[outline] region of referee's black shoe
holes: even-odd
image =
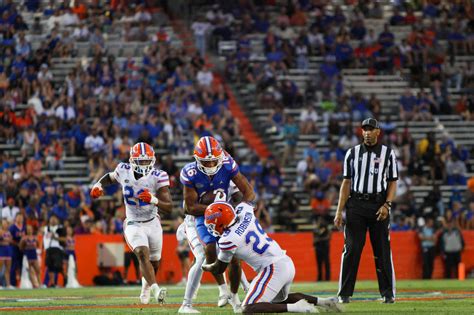
[[[387,304],[391,304],[395,303],[395,299],[393,297],[389,297],[385,296],[384,298],[383,296],[383,302],[381,302]]]
[[[343,303],[345,304],[350,303],[350,297],[348,296],[339,296],[338,299],[339,299],[339,303]]]

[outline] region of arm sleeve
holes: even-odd
[[[180,181],[183,185],[188,187],[190,188],[194,188],[194,186],[192,182],[188,176],[188,175],[185,168],[183,168],[180,173]]]
[[[388,173],[387,180],[390,181],[394,181],[398,180],[398,170],[397,159],[394,150],[391,150],[390,156],[389,158]]]
[[[237,249],[237,244],[236,246],[233,242],[227,241],[222,241],[224,242],[219,241],[218,245],[219,249],[218,259],[224,262],[229,263],[234,255]]]
[[[351,179],[352,175],[352,163],[353,159],[352,156],[353,147],[346,152],[346,153],[343,164],[343,178],[346,179]]]
[[[161,171],[158,175],[156,179],[156,190],[157,190],[163,187],[170,186],[169,176],[165,171]]]
[[[231,156],[227,156],[227,161],[226,159],[223,163],[226,168],[230,171],[230,177],[232,178],[236,176],[239,172],[239,170],[240,170],[238,165],[235,161]]]
[[[121,162],[122,163],[119,163],[113,172],[109,173],[111,177],[115,178],[116,181],[120,183],[121,182],[120,177],[120,170],[121,168],[125,168],[125,164]]]

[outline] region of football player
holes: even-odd
[[[254,215],[254,206],[244,202],[239,204],[235,209],[229,204],[225,202],[217,202],[208,206],[205,212],[205,224],[210,234],[219,237],[218,244],[220,251],[217,260],[211,264],[204,264],[202,269],[215,273],[223,273],[234,256],[247,262],[258,274],[252,281],[248,292],[242,304],[244,313],[308,312],[317,313],[315,305],[329,311],[340,311],[336,297],[330,298],[319,298],[299,293],[290,293],[290,287],[295,275],[295,268],[291,259],[281,247],[265,233]]]
[[[114,171],[106,174],[92,187],[91,198],[98,198],[104,194],[103,187],[115,183],[121,184],[126,210],[126,219],[124,223],[124,234],[126,242],[136,255],[138,259],[142,276],[142,287],[140,298],[141,304],[148,304],[151,292],[158,303],[163,303],[167,293],[166,288],[159,287],[156,281],[156,273],[159,267],[162,249],[163,233],[160,221],[159,210],[169,214],[172,210],[172,201],[169,189],[169,177],[166,172],[154,168],[155,160],[155,153],[152,147],[146,143],[140,142],[131,147],[129,163],[119,163]]]
[[[192,300],[196,298],[198,289],[201,281],[203,271],[201,267],[205,262],[205,251],[197,235],[194,215],[185,215],[184,222],[179,227],[177,231],[177,239],[186,238],[194,257],[194,262],[188,272],[185,293],[182,305],[177,313],[201,313],[192,306]],[[241,203],[242,195],[233,182],[231,181],[228,193],[231,197],[232,203]],[[248,290],[249,284],[242,269],[241,276],[241,285],[246,293]],[[218,199],[224,196],[220,195],[215,198]]]
[[[252,202],[255,198],[255,194],[251,186],[245,177],[240,172],[237,164],[230,155],[226,154],[217,140],[209,136],[199,138],[194,150],[194,154],[195,162],[189,163],[182,168],[180,176],[180,180],[184,187],[183,193],[186,213],[195,217],[195,222],[197,234],[200,241],[205,247],[205,254],[207,263],[212,263],[217,259],[216,244],[216,238],[208,232],[205,226],[203,215],[207,205],[200,202],[200,198],[207,193],[211,191],[216,192],[228,192],[230,182],[233,181],[242,194],[243,201]],[[230,299],[227,287],[222,275],[215,275],[217,281],[219,286],[219,297],[218,306],[223,307],[229,300],[235,311],[240,307],[240,301],[237,294],[240,277],[240,267],[237,260],[234,260],[229,274],[231,290]]]

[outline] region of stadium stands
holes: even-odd
[[[404,39],[416,51],[416,35],[428,41],[427,30],[432,24],[431,18],[423,17],[423,8],[414,8],[415,24],[400,6],[403,22],[392,23],[393,4],[383,0],[379,8],[372,8],[373,1],[367,1],[369,7],[349,1],[334,1],[326,5],[311,5],[309,1],[298,1],[304,10],[292,19],[294,7],[264,5],[264,15],[252,16],[248,8],[238,8],[229,3],[220,11],[211,5],[195,7],[196,18],[200,13],[211,20],[210,46],[221,59],[201,58],[187,45],[189,31],[183,23],[171,20],[159,9],[147,15],[138,6],[135,11],[105,6],[89,9],[89,18],[78,19],[66,8],[51,8],[42,2],[39,10],[30,10],[14,0],[18,5],[1,7],[8,21],[3,23],[2,74],[0,84],[2,89],[0,143],[2,165],[2,184],[14,179],[18,186],[35,170],[70,191],[76,186],[81,187],[84,208],[81,213],[109,225],[111,216],[102,213],[99,205],[89,203],[87,191],[92,180],[124,158],[124,136],[116,129],[106,130],[105,126],[129,124],[129,138],[137,139],[148,119],[139,113],[148,112],[159,130],[153,129],[158,136],[152,140],[163,163],[172,155],[171,169],[179,168],[189,160],[194,137],[202,134],[206,126],[221,137],[256,186],[274,221],[274,230],[285,230],[280,214],[281,196],[285,190],[293,192],[299,204],[298,212],[293,220],[299,230],[312,230],[311,200],[321,188],[333,205],[337,190],[337,174],[325,186],[307,172],[298,180],[297,166],[304,158],[308,144],[314,143],[320,156],[339,152],[340,138],[351,131],[357,134],[361,117],[370,112],[394,132],[385,132],[384,141],[390,141],[400,152],[400,167],[410,174],[414,163],[422,158],[413,156],[427,133],[433,131],[439,147],[445,136],[462,147],[458,151],[467,167],[466,178],[473,177],[471,158],[473,122],[469,112],[472,107],[472,25],[466,22],[463,31],[467,40],[457,39],[454,25],[452,34],[444,34],[444,15],[456,14],[473,19],[453,4],[445,9],[438,8],[436,40],[420,54],[408,53],[402,49]],[[254,127],[271,150],[273,158],[261,160],[248,150],[244,139],[239,135],[238,126],[226,109],[221,109],[233,128],[224,128],[225,122],[216,118],[200,120],[202,94],[209,93],[213,98],[219,91],[198,87],[194,78],[204,62],[211,61],[226,68],[225,78]],[[449,57],[453,57],[455,68],[462,69],[463,78],[461,88],[453,84],[447,88],[445,77],[441,78],[444,95],[448,95],[448,109],[442,108],[441,102],[430,101],[429,115],[417,121],[405,122],[400,115],[400,98],[408,88],[417,98],[422,89],[435,98],[435,69],[446,67]],[[455,189],[464,193],[466,185],[448,185],[447,174],[431,182],[432,165],[425,161],[420,176],[411,178],[409,190],[413,196],[415,212],[420,215],[434,184],[439,186],[443,202],[448,208]],[[387,22],[400,56],[389,51],[394,64],[385,69],[383,56],[366,57],[364,48],[358,49],[362,41],[371,45],[370,28],[375,33],[375,42]],[[295,153],[279,168],[279,157],[285,155],[290,126],[285,126],[287,117],[292,115],[297,123],[308,104],[313,106],[317,114],[313,125],[309,124],[310,132],[297,134]],[[90,133],[89,128],[98,128],[103,133],[105,144],[104,159],[92,162],[81,144]],[[35,128],[41,149],[35,157],[22,132],[25,125]],[[153,67],[166,60],[183,64],[184,73],[162,75],[165,70],[151,71]],[[299,62],[292,43],[299,37],[310,41],[306,62]],[[343,60],[337,50],[331,51],[332,41],[338,42],[339,38],[353,49],[352,61]],[[192,85],[188,94],[187,121],[179,120],[178,92],[185,90]],[[423,77],[418,77],[412,59],[424,54]],[[71,104],[74,111],[68,124],[62,120],[71,94],[75,100]],[[269,48],[272,36],[265,34],[269,28],[276,34],[277,48],[284,53],[284,57]],[[140,122],[133,130],[124,107],[131,107]],[[53,138],[61,139],[51,143],[40,134],[40,125],[46,125]],[[173,198],[179,210],[181,196],[180,186],[173,186]],[[360,36],[354,22],[360,19],[368,36]],[[43,67],[46,74],[28,77],[27,68],[30,63],[35,74]],[[5,190],[2,195],[2,206],[14,191]],[[27,54],[16,63],[11,59],[21,51]],[[168,83],[170,87],[171,100],[162,97]],[[163,221],[166,231],[172,230],[170,217]],[[464,96],[466,100],[461,112],[455,106]],[[115,207],[120,210],[120,195],[114,195]],[[29,50],[19,45],[23,36],[29,44]],[[26,22],[27,30],[20,21],[12,19],[18,14]],[[134,104],[134,92],[140,90],[139,102]],[[196,95],[199,103],[189,112]],[[22,156],[22,145],[28,153],[26,160]],[[106,64],[111,75],[103,76]],[[38,191],[34,195],[39,200],[44,192]],[[284,189],[274,189],[280,181]],[[343,27],[352,33],[344,36]],[[281,30],[279,24],[291,23]],[[462,202],[467,205],[470,200],[465,197]],[[17,70],[25,79],[19,80]],[[440,152],[446,158],[444,146]],[[359,104],[363,110],[354,111]],[[51,116],[58,117],[51,124]],[[466,206],[465,216],[470,213]]]

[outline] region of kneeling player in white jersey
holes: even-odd
[[[177,313],[201,313],[192,306],[192,301],[195,297],[201,281],[203,271],[201,267],[205,262],[205,250],[199,239],[196,229],[195,217],[191,215],[185,215],[184,221],[177,230],[177,238],[186,237],[195,260],[188,273],[184,299],[182,305]],[[228,194],[230,196],[233,203],[239,203],[242,199],[242,195],[234,183],[231,181]],[[242,269],[241,274],[241,278],[240,282],[245,292],[248,292],[249,284],[245,275]],[[215,198],[225,198],[225,196],[218,196]],[[178,231],[184,235],[178,235]]]
[[[315,306],[332,311],[340,311],[336,298],[319,298],[299,293],[290,293],[290,287],[295,275],[295,267],[290,257],[280,248],[279,244],[270,238],[260,226],[254,214],[254,207],[244,202],[236,206],[235,211],[231,204],[223,202],[217,202],[208,206],[205,212],[205,224],[211,234],[219,238],[218,245],[220,251],[217,259],[214,263],[203,265],[203,269],[210,272],[220,273],[224,272],[233,256],[243,260],[253,268],[258,274],[253,280],[242,304],[245,313],[310,312],[314,313],[319,312]]]
[[[126,219],[124,223],[124,233],[127,243],[137,256],[142,274],[142,290],[140,296],[141,303],[148,304],[151,292],[158,303],[163,303],[167,293],[166,288],[160,288],[156,282],[156,273],[158,269],[162,251],[163,233],[158,210],[170,213],[172,209],[172,202],[169,190],[169,176],[165,171],[154,169],[155,155],[153,148],[148,144],[141,142],[134,145],[130,151],[130,163],[119,163],[114,172],[105,174],[91,189],[91,198],[98,198],[104,194],[103,187],[117,182],[121,185],[126,209]]]

